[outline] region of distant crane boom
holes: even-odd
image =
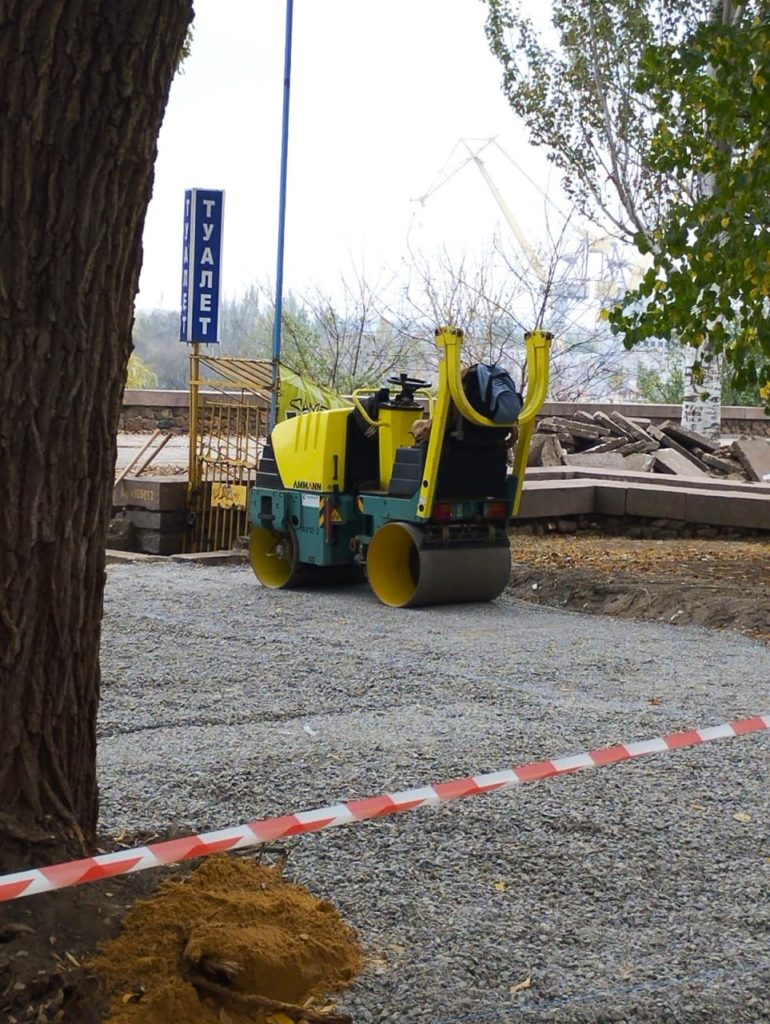
[[[541,282],[547,285],[547,275],[535,251],[510,210],[490,175],[484,163],[478,155],[472,155],[472,159],[478,168],[513,233],[526,256],[532,268]]]

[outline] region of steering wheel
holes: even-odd
[[[398,397],[406,401],[411,401],[416,391],[430,386],[428,382],[417,378],[411,378],[405,373],[388,377],[386,383],[401,387],[401,392]]]

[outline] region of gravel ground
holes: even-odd
[[[386,609],[364,587],[314,592],[267,592],[245,568],[153,564],[109,568],[104,636],[100,763],[103,826],[108,830],[204,830],[402,788],[770,711],[770,648],[731,633],[606,619],[530,606],[505,597],[489,605],[402,611]],[[290,841],[289,874],[334,902],[361,933],[368,958],[366,971],[342,1002],[358,1024],[388,1020],[424,1024],[519,1022],[727,1024],[770,1020],[770,736],[766,733],[667,754]]]

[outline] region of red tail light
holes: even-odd
[[[485,519],[502,520],[509,518],[509,503],[502,501],[496,502],[485,502],[483,508],[483,514]]]
[[[451,520],[451,503],[438,503],[433,506],[432,519],[439,521],[447,521]]]

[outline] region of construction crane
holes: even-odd
[[[600,255],[603,269],[596,279],[593,298],[597,299],[602,307],[615,303],[625,291],[637,283],[644,269],[631,264],[622,256],[618,240],[609,235],[592,232],[585,226],[580,232],[582,241],[577,251],[560,256],[560,261],[568,264],[571,268],[554,280],[547,271],[537,253],[501,193],[480,155],[493,146],[541,196],[566,227],[571,219],[532,176],[493,137],[481,139],[465,138],[458,141],[452,151],[460,145],[468,155],[448,173],[442,169],[434,182],[425,193],[416,200],[422,205],[466,166],[471,163],[476,166],[505,219],[540,285],[552,291],[556,313],[564,315],[570,302],[588,299],[589,292],[588,257],[592,254]],[[627,280],[625,272],[628,268],[631,272]]]

